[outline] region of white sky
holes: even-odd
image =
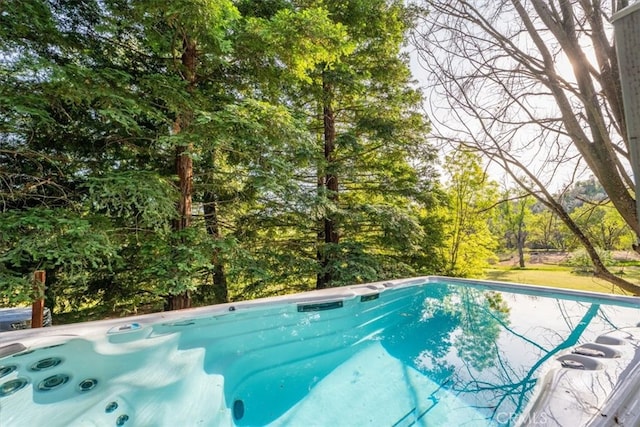
[[[431,83],[428,72],[421,65],[414,46],[410,45],[407,49],[410,56],[410,63],[412,74],[417,81],[425,96],[424,110],[431,120],[433,129],[450,136],[452,134],[446,128],[455,128],[461,125],[456,121],[460,119],[450,114],[447,101],[441,99],[437,91],[428,87]],[[592,174],[583,163],[576,169],[576,162],[570,162],[556,169],[553,178],[549,178],[551,169],[540,160],[540,153],[535,153],[536,147],[529,149],[520,156],[524,163],[528,162],[529,169],[537,171],[537,175],[545,179],[549,189],[555,192],[563,188],[573,181],[588,179]],[[487,169],[491,177],[499,183],[508,186],[513,186],[505,173],[499,165],[489,164]],[[571,65],[563,54],[556,63],[557,72],[567,80],[575,81]],[[480,133],[479,126],[472,123],[476,120],[470,118],[467,123],[465,119],[465,125],[477,128]],[[587,48],[586,51],[593,64],[595,62],[594,55]],[[452,148],[451,146],[441,146],[442,155]],[[549,108],[541,103],[540,109]],[[526,134],[519,136],[527,140]],[[551,108],[557,108],[554,104],[550,104]],[[431,143],[437,143],[433,139]]]

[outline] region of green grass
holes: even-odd
[[[585,275],[574,273],[572,268],[554,265],[546,265],[523,269],[514,267],[493,266],[489,269],[485,270],[485,276],[479,278],[488,280],[521,283],[597,292],[621,294],[627,294],[626,292],[603,280],[597,279],[590,275]],[[625,267],[623,276],[625,279],[635,283],[640,283],[640,269],[636,267]],[[622,270],[619,268],[614,267],[610,270],[617,274]]]

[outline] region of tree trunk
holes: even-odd
[[[224,303],[228,302],[228,289],[226,275],[224,265],[220,257],[221,250],[215,247],[212,257],[212,263],[214,267],[213,278],[212,294],[204,295],[206,302],[217,303]],[[217,241],[222,238],[217,210],[217,199],[215,194],[211,191],[207,191],[204,196],[204,212],[207,232],[213,240]]]
[[[187,144],[176,147],[175,160],[175,168],[178,179],[180,196],[177,205],[177,219],[173,221],[173,231],[178,232],[191,226],[192,210],[193,176],[193,161],[191,155],[193,148],[193,144]],[[184,71],[184,78],[189,82],[188,90],[191,90],[195,84],[195,78],[197,53],[195,41],[187,36],[183,40],[183,52],[181,60]],[[188,308],[191,306],[191,296],[189,291],[185,291],[179,294],[167,296],[167,300],[165,305],[168,310],[172,310]],[[182,132],[189,124],[191,117],[190,112],[184,110],[177,118],[173,126],[173,134],[176,135]]]
[[[319,175],[319,187],[323,188],[326,192],[326,197],[336,206],[339,198],[339,192],[338,177],[335,170],[336,163],[335,154],[336,131],[335,126],[335,113],[332,107],[333,87],[327,80],[326,76],[323,72],[323,122],[324,144],[324,156],[325,166],[324,173]],[[321,289],[330,286],[334,278],[330,268],[333,255],[333,246],[339,243],[338,225],[335,213],[327,212],[323,220],[323,230],[318,236],[322,235],[324,245],[321,244],[323,250],[319,251],[319,256],[321,271],[317,277],[316,289]]]
[[[192,145],[190,144],[186,146],[180,146],[176,148],[176,156],[175,161],[176,173],[178,177],[180,194],[177,206],[178,216],[174,221],[173,226],[173,231],[180,231],[187,228],[191,225],[192,199],[193,185],[193,164],[191,155]]]
[[[518,231],[516,236],[518,253],[519,257],[519,268],[525,268],[524,245],[525,247],[525,233],[522,226],[522,222],[520,222],[518,227]]]
[[[179,294],[173,295],[168,295],[165,305],[165,310],[169,311],[190,308],[191,306],[191,296],[189,290]]]
[[[176,172],[178,177],[180,194],[179,199],[177,204],[178,216],[173,222],[173,231],[178,232],[189,227],[191,223],[192,201],[193,169],[192,158],[190,152],[193,146],[189,145],[187,146],[179,146],[176,150]],[[187,308],[191,307],[191,297],[190,292],[186,291],[179,294],[168,296],[166,306],[167,310],[174,310]]]
[[[324,243],[325,237],[324,219],[321,218],[318,222],[317,227],[317,237],[316,242],[317,246],[316,253],[316,258],[318,263],[319,269],[316,276],[316,289],[321,289],[326,287],[324,280],[324,269],[325,264],[324,260],[325,256]],[[318,169],[318,176],[317,187],[318,195],[321,196],[325,193],[326,189],[325,182],[325,176]]]
[[[519,264],[520,268],[525,268],[525,263],[524,250],[527,234],[524,221],[526,210],[526,199],[521,202],[520,207],[519,205],[520,210],[518,213],[518,226],[516,235],[519,258]]]

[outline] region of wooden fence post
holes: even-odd
[[[34,301],[32,304],[32,311],[31,328],[38,328],[43,327],[44,305],[44,299],[46,275],[45,271],[39,270],[34,272],[33,292],[34,290]]]

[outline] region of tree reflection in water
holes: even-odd
[[[433,285],[427,296],[416,299],[415,315],[405,314],[406,320],[384,334],[382,344],[388,352],[407,366],[416,369],[441,386],[429,399],[436,405],[439,393],[446,391],[454,394],[470,406],[482,412],[488,421],[500,425],[509,425],[518,418],[525,406],[538,379],[544,372],[539,368],[557,353],[576,344],[587,327],[601,310],[599,304],[580,304],[575,302],[549,299],[548,303],[557,305],[556,315],[562,328],[538,330],[533,334],[510,327],[511,309],[501,293],[484,289],[446,285]],[[577,305],[581,316],[580,321],[573,326],[565,308],[564,303]],[[422,394],[416,391],[416,398]]]

